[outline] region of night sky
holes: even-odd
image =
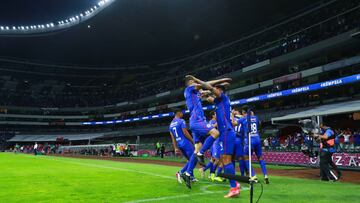
[[[232,41],[272,23],[292,15],[317,1],[311,0],[294,1],[282,0],[182,0],[119,0],[89,21],[65,31],[51,34],[33,37],[0,37],[0,57],[14,57],[34,61],[67,65],[110,66],[145,63],[154,63],[191,54],[217,46],[222,43]],[[0,13],[0,25],[20,25],[46,23],[67,18],[94,5],[98,0],[13,0],[1,2]],[[91,25],[90,30],[87,25]]]

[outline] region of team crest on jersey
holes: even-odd
[[[206,128],[211,128],[213,126],[210,124],[205,125],[208,127]]]

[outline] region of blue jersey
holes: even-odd
[[[178,147],[179,147],[183,146],[187,144],[189,140],[186,138],[182,130],[182,129],[187,127],[186,126],[184,119],[174,118],[169,127],[169,131],[171,132],[175,139],[177,143]]]
[[[206,120],[204,114],[202,105],[201,100],[199,96],[199,91],[195,89],[195,86],[189,86],[185,89],[184,94],[184,95],[186,102],[187,107],[190,112],[190,125],[194,122],[198,121],[202,121]]]
[[[215,98],[214,102],[216,106],[216,112],[217,126],[219,131],[221,132],[225,132],[226,130],[233,129],[232,124],[230,117],[231,107],[229,98],[223,92],[220,97],[221,98]]]
[[[235,130],[236,134],[237,137],[244,138],[244,121],[247,119],[245,118],[235,118],[237,122],[237,126],[235,126]]]
[[[213,126],[216,124],[216,120],[210,120],[208,123]]]
[[[250,125],[248,125],[248,120],[246,117],[243,123],[244,130],[245,136],[246,137],[250,136],[249,135],[253,137],[259,137],[259,120],[257,116],[250,116]],[[250,130],[249,128],[250,126]]]
[[[323,151],[327,151],[331,153],[335,153],[336,151],[336,150],[333,145],[332,146],[326,147],[322,146],[321,149]],[[334,130],[333,132],[329,127],[328,129],[326,129],[324,134],[329,140],[329,138],[333,138],[334,134]]]

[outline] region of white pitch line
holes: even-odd
[[[169,196],[162,197],[156,198],[142,199],[133,201],[125,202],[123,203],[133,203],[150,202],[157,201],[168,200],[182,198],[186,198],[195,196],[199,196],[212,194],[219,193],[223,193],[223,191],[219,191],[211,192],[208,191],[208,192],[197,193],[191,194]]]
[[[226,191],[209,191],[206,189],[212,186],[226,186],[222,184],[211,183],[205,182],[198,182],[196,183],[207,184],[209,185],[205,186],[204,186],[199,189],[203,192],[199,193],[198,193],[179,195],[170,196],[155,198],[143,199],[126,202],[124,203],[134,203],[149,202],[167,200],[181,198],[185,198],[195,196],[209,195],[210,194],[224,193]],[[168,176],[160,175],[158,174],[141,171],[131,169],[119,168],[115,167],[98,165],[92,164],[82,163],[71,161],[55,159],[51,160],[62,162],[73,164],[81,165],[90,167],[99,168],[109,169],[114,170],[131,172],[143,174],[162,178],[174,180],[175,178]],[[248,190],[250,188],[244,187],[242,185],[241,190],[244,191]]]
[[[213,194],[223,193],[226,191],[208,191],[207,188],[217,185],[218,184],[214,184],[212,185],[204,186],[199,189],[203,192],[199,193],[189,194],[180,195],[168,196],[156,198],[142,199],[132,201],[124,202],[125,203],[137,203],[148,202],[159,201],[175,199],[182,198],[186,198],[195,196],[199,196]],[[242,188],[242,191],[247,190],[249,189],[247,188]]]

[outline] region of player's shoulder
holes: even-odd
[[[187,86],[185,89],[185,91],[190,91],[195,90],[195,85],[189,85],[191,86]]]
[[[176,125],[178,123],[177,119],[173,119],[170,123],[170,127]]]

